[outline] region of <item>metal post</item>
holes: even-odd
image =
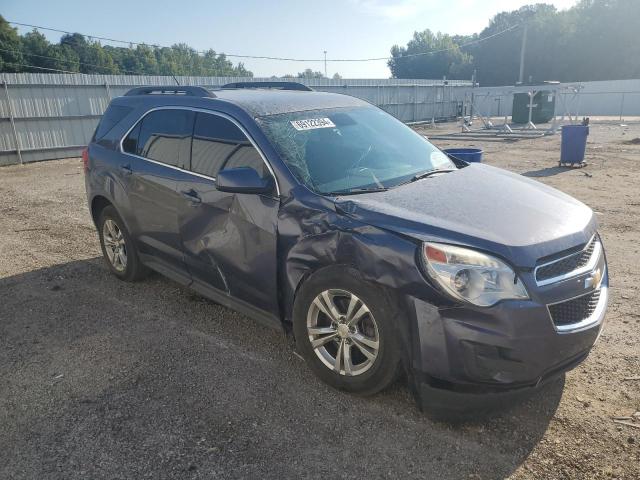
[[[526,23],[524,27],[521,48],[520,59],[519,82],[521,84],[523,83],[524,73],[524,64],[526,47],[527,39],[528,26]]]
[[[476,84],[476,69],[473,70],[472,78],[472,82],[471,101],[470,110],[469,121],[469,125],[471,125],[473,120],[474,108],[474,102],[475,100],[474,95],[474,91]]]
[[[416,83],[414,86],[414,110],[413,121],[419,121],[418,114],[418,86]]]
[[[581,97],[580,94],[580,90],[579,88],[576,94],[576,112],[575,119],[576,123],[578,122],[578,118],[579,114]]]
[[[328,51],[324,50],[324,68],[325,78],[328,78],[327,71],[327,58],[326,56],[327,52]]]
[[[620,107],[620,122],[624,121],[623,120],[623,113],[625,97],[625,92],[622,92],[622,95]]]
[[[8,111],[13,132],[16,150],[20,166],[23,165],[23,161],[21,153],[20,143],[15,124],[15,122],[11,100],[9,95],[8,86],[6,79],[6,76],[3,75],[3,83],[5,95],[7,101]]]
[[[529,99],[529,103],[528,108],[529,106],[527,129],[537,129],[536,125],[533,123],[532,118],[532,113],[534,105],[534,101],[537,91],[533,90],[528,92]]]

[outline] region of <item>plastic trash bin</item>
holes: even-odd
[[[453,148],[449,149],[445,149],[444,152],[449,155],[463,161],[468,162],[481,162],[482,158],[483,150],[474,148]]]
[[[584,164],[587,137],[589,134],[589,127],[581,125],[566,125],[562,127],[561,154],[560,165],[580,165]]]

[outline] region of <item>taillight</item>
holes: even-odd
[[[89,160],[88,147],[83,149],[82,154],[82,160],[85,174],[88,173],[89,169]]]

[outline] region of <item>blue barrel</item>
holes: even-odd
[[[444,152],[449,155],[463,161],[468,162],[481,162],[482,158],[483,150],[474,148],[453,148],[449,149],[445,149]]]
[[[582,164],[584,161],[586,147],[587,137],[589,134],[589,127],[581,125],[566,125],[562,127],[561,154],[560,164]]]

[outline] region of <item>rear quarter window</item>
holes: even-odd
[[[117,105],[109,105],[100,120],[93,136],[92,141],[97,141],[101,139],[116,125],[130,113],[133,109],[132,107]]]
[[[154,161],[181,168],[188,168],[191,146],[191,140],[195,115],[192,111],[177,109],[162,109],[148,113],[143,119],[137,141],[137,154]]]

